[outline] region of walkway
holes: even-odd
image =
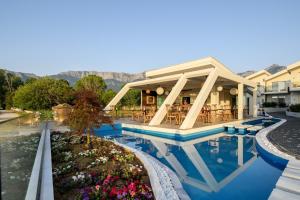
[[[300,159],[300,119],[298,118],[290,117],[285,115],[285,113],[271,113],[272,116],[286,119],[288,121],[282,125],[274,130],[268,134],[268,138],[278,149],[291,155],[297,157],[295,158]]]
[[[16,118],[20,115],[16,113],[3,110],[0,110],[0,123]]]

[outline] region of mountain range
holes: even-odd
[[[85,76],[90,75],[94,75],[101,76],[106,83],[108,89],[112,89],[115,91],[119,91],[122,85],[126,83],[138,80],[141,80],[145,78],[145,73],[138,73],[134,74],[119,72],[107,72],[87,71],[65,71],[67,72],[62,72],[54,75],[50,75],[48,76],[57,79],[62,79],[66,80],[71,84],[69,85],[74,85],[76,81]],[[24,81],[31,77],[34,78],[40,78],[41,76],[36,75],[32,73],[27,73],[17,72],[6,70],[4,71],[6,71],[14,74],[18,76]],[[272,74],[273,74],[286,68],[285,66],[281,66],[276,64],[274,64],[269,67],[265,68],[265,70],[266,70]],[[241,76],[245,77],[252,74],[256,72],[257,71],[245,71],[247,72],[237,73]]]
[[[287,68],[285,67],[287,66],[283,66],[276,64],[274,64],[264,69],[267,71],[271,74],[274,74]],[[249,71],[241,72],[243,73],[238,73],[238,75],[245,77],[255,73],[256,72],[258,71],[250,70]]]

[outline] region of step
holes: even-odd
[[[274,188],[272,192],[270,196],[269,195],[269,200],[298,200],[300,199],[300,195],[293,193],[288,192],[277,188]]]
[[[300,195],[300,180],[297,180],[295,179],[282,176],[281,176],[276,184],[276,187],[280,189],[294,193],[296,193]]]
[[[295,169],[299,169],[300,171],[300,161],[292,160],[290,160],[287,165],[287,167]]]
[[[226,124],[228,125],[224,125],[224,127],[233,128],[236,126],[232,124]]]
[[[254,126],[252,125],[236,125],[235,128],[240,129],[246,129]]]
[[[300,180],[300,169],[297,169],[286,167],[282,174],[282,176],[289,177],[289,178],[298,179]]]
[[[253,126],[246,129],[249,131],[258,131],[264,128],[261,126]]]

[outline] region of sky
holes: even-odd
[[[19,0],[0,0],[0,67],[15,71],[30,72],[40,75],[48,75],[70,70],[86,70],[123,72],[136,73],[211,56],[216,58],[233,71],[238,72],[249,70],[260,70],[272,64],[288,65],[300,60],[300,0],[253,0],[249,1],[217,0],[203,1],[149,0],[109,0],[105,1],[97,0],[50,0],[46,1]]]

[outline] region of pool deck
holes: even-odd
[[[160,125],[161,126],[149,126],[148,123],[145,123],[134,121],[129,118],[122,118],[117,121],[117,122],[122,124],[122,127],[138,129],[161,132],[173,134],[180,134],[184,135],[189,134],[215,129],[223,127],[230,125],[240,125],[241,123],[261,118],[262,117],[259,117],[255,118],[250,118],[242,120],[237,120],[224,122],[210,123],[203,123],[195,125],[194,128],[188,129],[182,130],[184,129],[179,129],[179,126],[165,123]]]
[[[19,113],[18,115],[17,113],[3,110],[0,110],[0,123],[4,123],[5,122],[16,118],[19,117]]]
[[[276,146],[279,150],[284,152],[294,157],[299,160],[300,158],[300,122],[299,118],[290,117],[285,115],[285,113],[271,113],[272,116],[288,120],[284,124],[272,131],[267,136],[271,143]]]
[[[261,147],[267,152],[275,157],[273,158],[275,163],[282,164],[287,163],[282,174],[278,180],[275,187],[269,197],[269,200],[279,200],[283,199],[292,200],[296,200],[300,199],[300,163],[299,156],[297,157],[289,151],[287,151],[286,149],[291,147],[293,145],[297,148],[299,148],[299,141],[295,140],[291,145],[291,142],[297,134],[298,136],[297,129],[299,120],[296,121],[293,119],[285,116],[284,113],[272,113],[271,116],[282,118],[279,122],[259,131],[256,135],[257,144]],[[281,149],[285,149],[284,151]]]

